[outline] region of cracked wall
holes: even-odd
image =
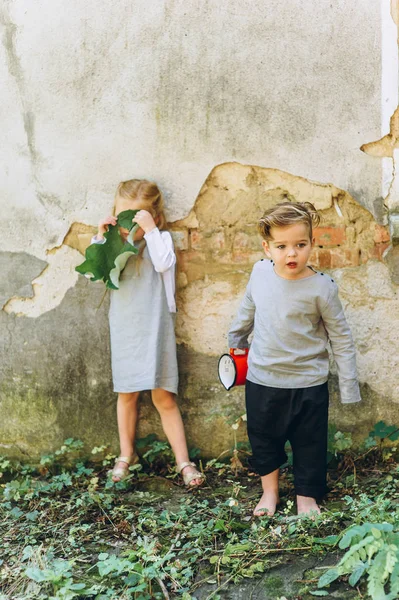
[[[254,262],[264,256],[255,223],[265,209],[286,198],[298,201],[311,200],[320,212],[323,221],[316,231],[311,261],[316,268],[330,272],[338,282],[344,307],[354,335],[363,400],[362,407],[339,405],[334,368],[331,381],[332,399],[331,416],[338,426],[361,437],[379,419],[394,423],[399,417],[399,387],[396,380],[394,347],[399,334],[397,287],[393,284],[384,258],[390,247],[389,231],[346,192],[333,185],[318,184],[282,171],[233,163],[216,166],[208,176],[192,209],[185,219],[170,223],[178,257],[177,286],[177,334],[180,377],[179,397],[191,445],[199,447],[205,456],[214,456],[233,447],[233,432],[230,426],[244,411],[243,387],[226,393],[217,379],[217,359],[226,349],[227,330],[239,304]],[[107,318],[107,299],[102,303],[104,289],[101,283],[90,283],[81,276],[76,285],[70,287],[57,305],[40,313],[40,295],[36,290],[33,298],[10,301],[0,315],[7,324],[9,336],[4,345],[2,409],[7,416],[0,426],[0,441],[9,453],[43,452],[63,437],[80,437],[90,444],[109,441],[116,444],[116,429],[111,381]],[[94,229],[76,222],[70,228],[62,246],[53,250],[49,258],[73,250],[81,261]],[[139,434],[143,436],[154,431],[162,437],[159,421],[146,395],[141,406]],[[56,267],[50,263],[44,271],[56,274]],[[22,311],[9,310],[19,302]],[[240,428],[239,439],[245,440],[245,432]],[[66,272],[59,262],[60,273]]]
[[[35,6],[25,0],[0,5],[0,78],[4,81],[0,118],[3,142],[0,147],[2,228],[0,247],[2,320],[1,360],[0,443],[11,452],[36,454],[60,443],[66,436],[81,437],[93,445],[110,440],[115,446],[114,397],[111,391],[106,317],[107,297],[102,305],[103,289],[100,284],[89,284],[74,271],[99,219],[109,212],[117,182],[136,176],[155,180],[165,192],[168,216],[179,255],[177,324],[181,378],[180,397],[191,443],[212,456],[232,445],[231,423],[242,411],[242,389],[225,394],[215,379],[215,357],[224,347],[224,332],[238,302],[252,263],[261,255],[253,224],[257,211],[285,196],[317,202],[326,221],[313,256],[314,264],[344,279],[343,298],[361,342],[359,358],[367,402],[366,417],[371,423],[380,408],[388,420],[394,416],[394,404],[381,375],[370,381],[366,376],[373,357],[386,375],[381,359],[365,348],[372,336],[363,321],[365,317],[391,336],[379,319],[396,311],[396,270],[385,224],[381,158],[371,152],[358,152],[361,145],[381,137],[381,104],[384,100],[381,79],[382,25],[381,8],[385,0],[367,3],[355,0],[349,12],[345,0],[321,0],[317,3],[237,0],[215,3],[148,1],[110,3],[38,0]],[[147,399],[142,406],[141,434],[161,430]],[[358,277],[368,299],[361,302],[355,292]],[[386,147],[395,147],[395,120]],[[379,354],[391,364],[378,333]],[[352,417],[333,410],[344,425]],[[243,165],[266,165],[267,169]],[[393,15],[398,4],[392,0]]]
[[[362,207],[346,192],[332,185],[323,185],[276,170],[231,163],[215,167],[206,181],[188,218],[171,224],[178,248],[180,271],[178,280],[179,314],[177,324],[179,341],[198,352],[215,356],[226,350],[225,333],[236,311],[254,262],[263,256],[255,223],[264,210],[285,198],[314,202],[322,217],[321,225],[315,232],[315,244],[310,261],[318,270],[327,270],[338,282],[343,305],[352,329],[357,350],[357,360],[364,402],[360,410],[340,407],[333,378],[333,400],[332,414],[337,423],[344,428],[350,425],[359,433],[360,422],[364,420],[369,424],[380,418],[396,422],[399,418],[399,387],[396,376],[396,347],[399,336],[399,306],[397,286],[393,283],[385,258],[391,248],[388,228],[376,222],[371,213]]]

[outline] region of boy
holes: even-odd
[[[312,204],[283,202],[266,211],[258,226],[263,239],[262,245],[266,254],[271,260],[261,260],[255,264],[237,315],[230,329],[228,339],[230,348],[248,348],[248,335],[254,331],[248,358],[248,371],[246,385],[246,403],[248,435],[252,450],[251,466],[261,477],[263,495],[254,510],[254,516],[273,515],[279,500],[278,484],[279,468],[288,459],[284,450],[285,441],[289,440],[293,451],[293,465],[298,514],[320,513],[317,501],[325,494],[328,411],[328,377],[329,363],[327,345],[330,341],[338,372],[341,400],[343,404],[361,401],[357,378],[354,346],[338,295],[337,284],[327,275],[313,270],[307,263],[313,244],[312,229],[319,224],[320,218]]]

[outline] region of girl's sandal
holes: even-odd
[[[129,466],[139,463],[139,458],[136,453],[131,456],[120,456],[115,459],[115,465],[111,472],[112,480],[115,482],[119,482],[126,478],[130,473]],[[124,466],[118,466],[117,467],[118,463],[124,463]]]
[[[195,469],[195,471],[191,472],[183,473],[183,470],[188,466],[196,467],[195,463],[191,462],[182,462],[176,466],[177,473],[181,474],[185,485],[192,488],[197,487],[203,483],[206,477],[202,473]],[[194,480],[200,480],[200,483],[196,484],[190,484]]]

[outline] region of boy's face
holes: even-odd
[[[313,243],[309,236],[309,229],[303,222],[285,227],[272,227],[270,231],[272,239],[263,241],[262,245],[267,256],[274,261],[276,273],[280,276],[287,279],[297,279],[307,277],[313,274],[307,267],[307,262],[312,249]]]

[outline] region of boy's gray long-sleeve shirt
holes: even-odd
[[[338,296],[338,287],[328,275],[318,272],[306,278],[288,280],[276,274],[272,261],[262,260],[255,264],[237,315],[229,331],[228,340],[230,348],[249,348],[248,337],[253,332],[248,359],[248,378],[251,382],[266,386],[289,389],[310,387],[322,384],[327,381],[329,369],[327,345],[329,340],[337,367],[341,399],[342,403],[353,403],[361,400],[357,376],[355,350],[350,330],[345,318],[342,306]]]

